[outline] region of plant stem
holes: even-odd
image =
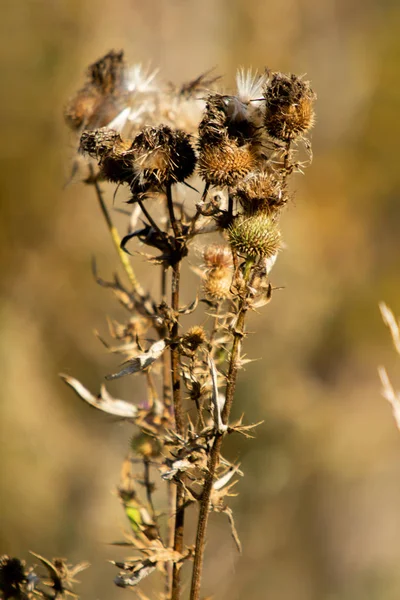
[[[184,425],[182,399],[180,373],[180,360],[179,349],[176,342],[178,336],[179,326],[179,303],[180,281],[180,259],[172,265],[171,294],[171,304],[174,321],[171,330],[171,337],[172,341],[170,353],[171,357],[172,395],[174,407],[175,425],[176,432],[182,437],[184,434]],[[182,486],[178,486],[176,492],[174,538],[174,543],[173,547],[176,552],[182,553],[183,549],[184,517],[184,490]],[[181,235],[181,224],[176,220],[174,210],[171,189],[171,185],[167,185],[166,191],[168,211],[171,225],[176,241],[177,242]],[[180,567],[174,562],[172,577],[172,583],[171,600],[179,600],[181,592],[180,571]]]
[[[92,184],[94,187],[100,208],[104,217],[112,239],[122,265],[126,273],[134,291],[138,292],[141,295],[143,295],[143,291],[135,275],[127,255],[120,247],[121,239],[116,228],[113,224],[108,210],[103,198],[103,193],[98,182],[92,165],[90,163],[89,165],[91,180]]]
[[[200,506],[196,539],[195,553],[193,567],[190,600],[199,600],[205,545],[205,539],[210,509],[210,503],[211,495],[216,469],[219,463],[220,453],[224,434],[217,432],[214,441],[210,454],[208,464],[208,472],[204,484]],[[228,424],[236,386],[237,375],[239,364],[241,341],[243,337],[245,317],[247,312],[247,295],[240,300],[238,320],[233,335],[234,335],[228,372],[224,407],[222,413],[222,420],[224,424]],[[244,278],[246,283],[249,281],[253,261],[248,260],[245,266]]]

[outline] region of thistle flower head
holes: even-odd
[[[196,163],[196,157],[191,142],[190,136],[180,130],[174,130],[167,126],[163,125],[157,127],[146,127],[134,139],[131,147],[131,151],[134,157],[137,174],[140,183],[148,182],[162,185],[166,183],[182,182],[193,173]]]
[[[82,153],[87,154],[93,158],[101,159],[103,157],[107,154],[114,153],[120,153],[129,148],[130,143],[124,142],[118,132],[107,127],[97,129],[84,131],[81,136],[79,149]]]
[[[203,289],[206,297],[213,301],[220,301],[229,297],[231,292],[230,292],[232,281],[232,268],[220,267],[216,267],[207,271],[205,277],[203,284]]]
[[[104,95],[114,94],[120,91],[123,85],[125,68],[124,55],[123,51],[117,52],[111,51],[88,67],[88,71],[87,71],[90,82],[98,87]]]
[[[314,116],[313,103],[315,99],[315,95],[308,82],[304,81],[295,75],[286,75],[279,72],[272,73],[268,82],[264,89],[264,95],[266,102],[265,127],[270,136],[278,139],[287,141],[294,139],[307,132],[312,126],[314,122]]]
[[[228,229],[228,235],[231,246],[239,253],[249,257],[258,257],[267,258],[276,254],[279,249],[281,240],[281,236],[276,224],[270,216],[264,213],[260,213],[249,216],[245,215],[241,215],[236,218]]]
[[[235,190],[235,194],[238,198],[243,208],[247,214],[258,212],[276,213],[287,203],[287,195],[282,189],[280,182],[270,173],[264,170],[255,170],[247,175],[238,185]]]
[[[257,157],[254,146],[250,144],[239,145],[237,141],[225,135],[219,143],[201,145],[198,164],[200,176],[208,183],[215,186],[234,186],[244,177],[253,170],[256,165]]]
[[[197,350],[200,346],[206,342],[207,338],[206,333],[203,327],[199,326],[192,326],[183,337],[181,341],[182,346],[193,352]]]
[[[87,82],[75,95],[69,102],[65,108],[64,115],[66,122],[71,129],[76,130],[84,128],[102,127],[114,119],[122,109],[121,100],[123,93],[124,72],[125,66],[122,52],[111,51],[90,66],[87,71]]]

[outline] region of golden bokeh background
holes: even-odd
[[[124,49],[128,60],[160,67],[163,77],[179,83],[213,67],[231,84],[238,65],[306,73],[318,95],[316,126],[312,134],[314,161],[304,176],[296,176],[297,199],[284,216],[283,233],[287,245],[271,275],[274,286],[285,286],[259,314],[251,316],[246,352],[254,361],[241,372],[235,411],[251,422],[263,420],[255,440],[231,439],[225,450],[231,459],[240,458],[245,476],[238,485],[241,495],[231,500],[244,550],[241,557],[236,553],[224,515],[213,515],[208,541],[204,592],[220,600],[397,600],[400,596],[400,437],[380,389],[376,366],[383,363],[400,388],[399,365],[377,307],[382,299],[400,314],[400,173],[398,148],[400,135],[400,6],[397,0],[154,0],[6,0],[0,24],[1,80],[0,331],[1,402],[0,407],[0,552],[27,558],[29,549],[46,556],[66,556],[73,562],[88,559],[93,566],[80,576],[82,598],[114,600],[128,593],[114,587],[115,568],[106,562],[117,553],[108,543],[120,538],[126,523],[114,491],[130,434],[129,428],[81,404],[56,375],[61,371],[75,375],[94,391],[114,363],[91,333],[106,330],[105,315],[120,316],[110,295],[95,285],[89,267],[94,255],[104,276],[111,273],[116,257],[91,191],[76,183],[63,189],[75,150],[61,117],[65,101],[82,83],[86,66],[113,48]],[[117,396],[138,401],[143,391],[137,379],[126,378],[112,385]],[[152,270],[137,259],[143,283],[152,289]]]

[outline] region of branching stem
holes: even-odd
[[[193,567],[190,600],[199,600],[205,547],[205,539],[210,509],[210,503],[212,488],[214,481],[216,470],[218,466],[223,438],[223,433],[217,432],[215,436],[208,463],[208,472],[205,479],[199,512],[194,561]],[[233,333],[234,337],[232,347],[227,377],[226,396],[224,407],[222,413],[222,419],[224,424],[228,424],[234,396],[239,365],[241,341],[243,337],[245,318],[247,311],[247,293],[240,301],[238,319]],[[251,275],[252,260],[248,260],[245,266],[244,277],[246,285]]]

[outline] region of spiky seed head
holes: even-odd
[[[190,136],[181,130],[174,130],[167,126],[163,125],[157,127],[146,127],[134,139],[131,148],[135,161],[135,166],[141,183],[147,182],[162,185],[166,183],[182,182],[193,173],[196,163],[196,158]]]
[[[227,186],[234,186],[250,172],[255,167],[257,159],[255,149],[251,144],[239,145],[236,140],[225,136],[223,140],[217,144],[203,145],[200,149],[199,160],[198,164],[200,176],[209,184],[222,187]]]
[[[239,215],[228,229],[228,235],[231,246],[239,253],[249,257],[258,257],[267,258],[276,254],[279,249],[281,241],[281,236],[276,224],[272,218],[266,213],[257,213],[249,216],[245,215]]]
[[[154,458],[160,455],[161,451],[161,444],[160,440],[146,433],[142,432],[133,437],[131,440],[131,450],[136,454],[145,458]]]
[[[215,144],[222,143],[226,137],[232,138],[238,145],[243,145],[252,141],[255,142],[258,136],[257,131],[259,124],[256,118],[254,121],[255,113],[251,108],[249,103],[243,102],[238,96],[228,95],[213,94],[208,97],[203,118],[199,126],[199,146],[201,147]]]
[[[98,113],[98,110],[103,100],[101,93],[97,87],[92,85],[88,85],[83,88],[72,98],[70,100],[64,110],[64,117],[67,124],[72,130],[78,130],[89,125],[92,121],[94,115]]]
[[[123,58],[123,52],[116,52],[112,51],[88,67],[87,73],[88,81],[71,99],[64,110],[64,115],[67,125],[73,130],[86,129],[104,126],[117,116],[121,109],[120,99],[124,92],[125,65]]]
[[[264,95],[266,102],[265,125],[266,129],[270,136],[285,141],[292,140],[307,132],[312,126],[314,122],[314,114],[313,103],[316,97],[308,82],[304,81],[295,75],[286,75],[280,72],[276,72],[271,74],[269,81],[264,89]]]
[[[81,136],[79,149],[81,152],[99,160],[100,173],[105,179],[115,183],[130,183],[134,180],[136,173],[132,154],[129,150],[131,145],[131,141],[122,139],[119,133],[105,127],[100,129],[84,131]]]
[[[266,171],[253,171],[240,182],[235,190],[235,194],[238,198],[243,208],[248,215],[257,212],[263,212],[274,213],[279,211],[287,202],[287,195],[282,189],[280,182],[276,180],[272,174]]]
[[[200,346],[205,343],[206,339],[207,339],[205,330],[200,326],[194,326],[187,331],[187,332],[183,337],[181,342],[183,346],[192,351],[195,351]]]
[[[120,154],[128,150],[131,144],[131,141],[124,141],[121,137],[119,133],[106,127],[97,129],[84,131],[81,136],[79,150],[83,153],[90,155],[91,157],[100,159],[107,154]]]
[[[230,249],[228,246],[224,246],[220,244],[212,244],[204,249],[203,256],[204,262],[207,269],[211,269],[221,267],[226,268],[230,268],[232,265],[232,254]]]
[[[208,270],[204,280],[203,287],[205,294],[210,300],[217,301],[223,300],[229,297],[232,280],[232,269],[230,268],[220,266]]]
[[[113,50],[89,66],[87,72],[88,77],[91,83],[99,88],[103,95],[115,94],[121,90],[124,82],[124,76],[125,70],[124,55],[123,51],[117,52]]]

